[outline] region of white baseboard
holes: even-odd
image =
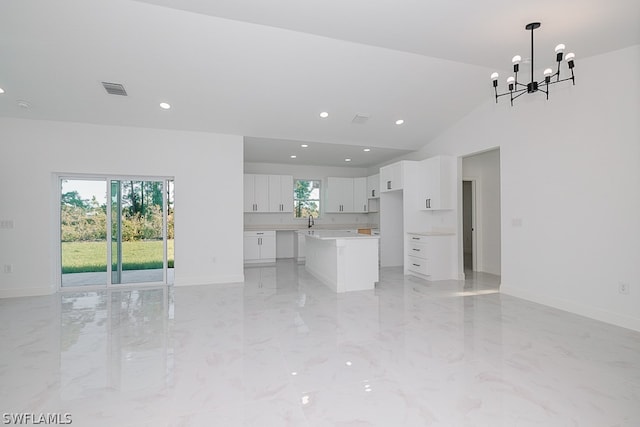
[[[0,291],[0,298],[13,298],[22,297],[41,296],[54,294],[56,291],[56,289],[49,287],[40,287],[36,288],[24,288],[2,289]]]
[[[521,290],[507,285],[503,283],[500,287],[500,293],[511,296],[523,299],[569,312],[594,319],[600,321],[636,331],[640,331],[640,318],[631,317],[622,315],[605,310],[586,306],[569,301],[537,294]]]

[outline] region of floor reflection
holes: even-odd
[[[107,290],[103,291],[66,293],[60,294],[61,315],[60,324],[60,396],[63,401],[94,397],[108,390],[128,391],[141,389],[161,391],[172,379],[173,350],[169,331],[173,304],[173,288],[164,287],[156,289]]]
[[[292,426],[297,427],[350,425],[391,426],[492,426],[640,425],[640,333],[498,293],[500,277],[478,273],[468,275],[466,280],[431,282],[404,275],[402,268],[382,268],[375,290],[336,294],[290,259],[271,266],[246,268],[244,283],[177,287],[139,288],[67,292],[44,297],[0,299],[0,405],[5,412],[67,412],[73,414],[73,425],[94,427],[129,426]]]

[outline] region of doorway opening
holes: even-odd
[[[486,273],[499,277],[501,273],[501,191],[500,168],[500,150],[497,148],[486,151],[472,154],[462,158],[462,240],[461,245],[462,257],[461,261],[466,275],[470,273]]]
[[[174,190],[172,178],[106,177],[78,176],[59,176],[60,252],[60,279],[59,284],[61,288],[94,286],[102,287],[131,284],[173,284],[174,270]]]
[[[477,251],[475,247],[477,240],[475,236],[476,212],[476,180],[463,180],[463,263],[465,272],[476,270],[477,260]]]

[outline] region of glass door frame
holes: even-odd
[[[175,182],[175,178],[171,176],[118,175],[63,173],[55,173],[54,178],[57,196],[55,198],[57,253],[55,257],[55,277],[58,291],[87,291],[105,289],[118,289],[128,287],[168,286],[168,214],[170,181]],[[113,283],[113,234],[112,220],[113,216],[112,181],[145,181],[162,182],[163,206],[163,224],[162,228],[163,254],[162,281],[130,283]],[[107,256],[106,285],[78,285],[62,286],[62,239],[61,212],[62,184],[63,180],[83,180],[104,181],[106,193],[106,234]],[[121,249],[118,256],[121,259]]]

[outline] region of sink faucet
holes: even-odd
[[[314,220],[312,215],[309,215],[308,220],[308,228],[311,228],[314,224]]]

